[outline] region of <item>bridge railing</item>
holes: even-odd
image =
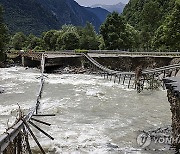
[[[179,69],[180,68],[180,64],[173,64],[175,65],[170,65],[157,68],[146,70],[143,71],[143,74],[154,73],[163,71],[175,69]]]
[[[132,55],[130,54],[135,55],[180,55],[180,52],[176,51],[177,52],[173,51],[175,52],[151,52],[153,51],[149,52],[131,52],[123,50],[85,50],[85,53],[90,53],[105,54],[128,54]],[[62,53],[67,54],[81,54],[81,52],[77,52],[76,50],[60,50],[58,51],[47,51],[44,53],[56,54],[60,54],[58,53],[64,54]],[[83,51],[82,49],[82,53],[84,53]],[[39,53],[38,51],[37,53]]]
[[[6,54],[10,54],[12,53],[21,55],[26,54],[40,54],[44,53],[49,54],[75,54],[88,53],[105,54],[114,54],[131,55],[148,55],[165,56],[180,56],[180,51],[162,52],[164,51],[160,52],[156,51],[146,52],[141,52],[143,51],[139,52],[140,51],[132,52],[124,50],[82,50],[82,52],[78,50],[79,51],[75,50],[59,50],[57,51],[46,51],[42,52],[34,51],[29,52],[17,51],[8,53]]]

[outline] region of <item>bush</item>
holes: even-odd
[[[88,52],[88,50],[85,50],[77,49],[76,48],[75,53],[82,53],[87,54]]]

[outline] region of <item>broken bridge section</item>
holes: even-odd
[[[180,64],[178,64],[170,65],[158,68],[142,70],[142,66],[138,66],[135,72],[128,72],[116,71],[108,68],[102,65],[95,60],[87,54],[83,54],[84,58],[85,56],[90,63],[91,64],[89,64],[92,70],[98,72],[105,78],[112,80],[114,80],[114,83],[125,85],[129,88],[133,88],[137,90],[138,94],[139,93],[146,87],[147,87],[150,89],[155,89],[160,86],[164,87],[163,79],[167,77],[176,76],[180,68]]]
[[[17,120],[14,124],[14,125],[7,129],[5,133],[4,134],[0,136],[0,153],[3,154],[18,154],[24,152],[28,152],[29,154],[33,154],[32,153],[28,139],[28,135],[30,134],[40,149],[43,154],[45,154],[46,153],[33,132],[30,126],[34,127],[35,128],[49,138],[53,140],[55,139],[47,133],[38,126],[32,122],[34,121],[48,126],[52,125],[50,124],[45,122],[37,119],[37,117],[42,116],[56,116],[53,114],[43,114],[43,115],[38,113],[38,109],[39,109],[45,80],[44,70],[45,66],[45,58],[44,54],[41,54],[41,76],[39,77],[40,81],[40,85],[37,97],[35,106],[31,109],[30,110],[28,114],[24,116],[19,106],[19,116]]]

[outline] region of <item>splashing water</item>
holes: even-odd
[[[41,133],[34,129],[33,130],[44,148],[46,149],[48,154],[73,153],[133,153],[137,154],[146,153],[157,153],[153,151],[146,151],[142,150],[138,147],[136,142],[138,131],[143,130],[155,129],[159,127],[165,127],[171,124],[171,118],[170,107],[166,95],[166,91],[161,90],[153,91],[145,91],[140,94],[121,85],[115,84],[111,81],[105,80],[99,76],[94,75],[62,74],[48,74],[48,78],[46,79],[39,112],[44,113],[52,113],[56,114],[56,117],[42,117],[41,120],[48,122],[52,124],[50,127],[37,124],[56,139],[52,142]],[[26,69],[22,67],[12,67],[10,68],[0,68],[0,85],[6,92],[0,95],[0,135],[4,132],[7,127],[7,119],[9,119],[9,125],[11,125],[15,120],[18,108],[18,103],[26,114],[29,108],[34,107],[39,85],[39,79],[36,78],[41,74],[38,69]],[[31,140],[31,146],[38,154],[38,148],[35,143]],[[165,151],[161,152],[159,150],[159,153],[165,153]]]

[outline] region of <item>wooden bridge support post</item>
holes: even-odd
[[[111,75],[110,80],[111,81],[112,80],[112,76],[113,76],[111,72],[110,77]]]
[[[144,89],[145,77],[143,76],[142,89],[143,90]]]
[[[171,77],[173,72],[174,71],[170,71],[169,77]]]
[[[92,64],[90,62],[90,73],[92,73]]]
[[[114,81],[115,84],[116,80],[117,75],[115,74]]]
[[[107,80],[108,78],[109,73],[107,71]]]
[[[126,77],[126,75],[124,75],[123,82],[122,84],[124,85]]]
[[[36,137],[25,120],[24,122],[23,120],[24,124],[30,133],[36,143],[40,149],[43,154],[45,154],[45,151],[44,150],[38,141]]]
[[[85,65],[85,61],[82,57],[81,59],[81,67],[84,69],[85,68],[84,63]]]
[[[22,61],[22,66],[25,67],[25,57],[23,56],[21,57]]]
[[[150,89],[153,90],[154,88],[154,77],[155,75],[154,72],[152,76],[151,74],[150,81]]]
[[[30,145],[28,138],[28,133],[25,127],[25,125],[23,125],[23,132],[25,136],[25,140],[27,148],[27,151],[30,153],[28,154],[32,154],[31,148]]]
[[[105,73],[107,72],[104,72],[104,80],[105,78]]]
[[[128,84],[128,88],[130,88],[130,87],[132,76],[130,76],[129,83]]]
[[[121,79],[121,75],[120,73],[119,78],[118,84],[120,84]]]
[[[137,82],[138,81],[134,80],[134,89],[138,88],[137,87]]]
[[[179,70],[180,69],[176,69],[175,72],[175,76],[176,76]]]
[[[155,78],[155,74],[153,72],[152,81],[152,89],[154,89],[154,86],[155,82],[154,84]]]
[[[95,69],[95,65],[92,65],[92,70],[94,75]]]
[[[164,69],[163,74],[164,72],[163,77],[164,79],[166,76],[166,71]]]

